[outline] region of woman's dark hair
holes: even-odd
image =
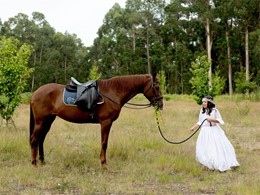
[[[204,114],[206,111],[209,116],[210,114],[211,113],[213,108],[215,108],[215,104],[209,101],[207,103],[207,110],[206,108],[202,108],[202,113]],[[213,97],[211,96],[205,96],[204,98],[208,99],[213,101]]]

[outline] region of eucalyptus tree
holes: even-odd
[[[28,41],[28,40],[31,36],[32,35],[30,27],[29,29],[28,27],[32,25],[32,23],[27,15],[22,13],[19,13],[15,16],[10,18],[5,22],[3,24],[1,30],[1,34],[7,37],[12,36],[16,37],[21,43],[29,42]]]
[[[29,66],[33,67],[36,70],[32,73],[31,82],[31,87],[26,89],[32,91],[38,86],[38,83],[35,87],[35,82],[39,83],[44,77],[44,72],[42,72],[43,68],[41,68],[45,66],[44,56],[46,52],[51,44],[51,38],[54,34],[54,30],[48,23],[45,19],[44,15],[38,12],[33,12],[31,21],[27,15],[20,13],[15,16],[10,18],[4,23],[0,33],[8,37],[14,37],[18,39],[22,43],[28,43],[33,46],[34,49],[32,55],[29,60]]]
[[[199,26],[195,23],[189,21],[189,15],[187,11],[187,7],[183,6],[182,1],[180,0],[171,1],[165,8],[166,20],[163,26],[162,33],[163,42],[165,49],[164,58],[165,56],[165,65],[166,75],[168,83],[168,89],[170,93],[188,93],[191,91],[191,87],[189,83],[189,79],[191,75],[189,71],[190,64],[193,59],[193,55],[194,51],[199,51],[201,43],[199,34],[200,34]]]
[[[34,47],[34,50],[29,61],[29,66],[33,67],[35,70],[31,77],[31,87],[27,86],[27,91],[32,91],[44,84],[50,82],[59,82],[64,83],[68,82],[69,76],[83,75],[82,72],[85,72],[84,78],[86,79],[88,71],[81,71],[87,63],[86,62],[87,48],[82,43],[80,39],[74,34],[55,32],[55,29],[46,21],[44,14],[37,12],[33,12],[31,21],[27,15],[20,13],[16,16],[8,19],[1,27],[1,34],[2,34],[8,37],[12,36],[17,38],[21,43],[28,43]]]
[[[32,25],[28,27],[26,27],[31,29],[31,36],[29,40],[30,44],[34,46],[34,52],[33,52],[30,60],[30,64],[36,71],[33,72],[31,79],[31,91],[35,91],[35,88],[39,87],[40,83],[42,84],[45,82],[44,79],[45,77],[44,67],[46,67],[45,69],[48,69],[48,61],[46,64],[46,55],[49,48],[52,44],[52,37],[54,36],[55,32],[54,28],[52,28],[45,18],[44,14],[43,14],[39,12],[33,12],[32,15]]]
[[[164,0],[137,0],[131,1],[133,0],[127,0],[126,3],[126,13],[129,17],[128,22],[128,32],[132,39],[133,50],[136,54],[136,48],[139,48],[139,52],[146,53],[147,72],[150,73],[159,69],[161,69],[161,57],[163,53],[163,44],[161,34],[162,27],[165,22],[165,14],[164,9],[166,4]]]
[[[94,40],[94,44],[90,51],[91,57],[90,61],[92,67],[96,62],[102,72],[105,72],[108,77],[112,76],[116,74],[119,74],[121,67],[124,49],[125,45],[128,41],[124,38],[124,22],[122,18],[123,16],[123,10],[117,2],[109,11],[105,16],[102,26],[97,30],[98,37]],[[120,41],[121,38],[124,41]]]
[[[211,89],[212,85],[212,59],[211,54],[213,39],[213,32],[211,29],[214,18],[214,11],[215,7],[214,2],[213,0],[184,0],[185,4],[190,12],[190,20],[195,20],[197,21],[204,26],[205,30],[206,38],[206,48],[208,59],[210,65],[208,73],[209,81],[209,86]]]
[[[63,34],[59,32],[56,32],[54,36],[52,38],[52,44],[53,44],[48,50],[46,54],[47,60],[49,65],[44,67],[48,68],[43,71],[46,73],[50,73],[46,75],[48,78],[48,82],[63,83],[67,83],[69,79],[69,75],[70,77],[74,71],[74,69],[78,67],[78,63],[76,57],[76,53],[78,49],[77,43],[76,40],[76,35],[72,35],[68,33]]]
[[[218,24],[219,28],[219,34],[216,41],[215,48],[213,48],[214,52],[217,53],[216,59],[219,65],[223,64],[223,65],[226,70],[226,63],[227,65],[228,85],[228,89],[229,95],[232,95],[233,91],[233,85],[232,64],[232,55],[234,58],[234,52],[232,49],[232,32],[235,27],[234,22],[235,15],[234,10],[234,0],[226,1],[218,0],[214,0],[215,7],[216,11],[215,19]],[[223,50],[223,54],[219,52]],[[223,73],[226,74],[226,72]]]
[[[238,27],[237,28],[237,29],[239,33],[244,35],[244,38],[242,39],[244,43],[240,44],[244,46],[244,52],[242,52],[241,53],[241,60],[245,60],[243,61],[245,62],[241,61],[241,64],[245,64],[245,75],[246,81],[244,82],[250,82],[251,75],[250,73],[251,67],[250,69],[250,48],[251,50],[255,47],[253,47],[249,45],[250,41],[250,33],[253,32],[257,32],[257,29],[259,29],[259,20],[260,4],[258,0],[236,0],[234,4],[235,16],[235,20]],[[259,59],[257,61],[256,63],[259,63]],[[256,35],[257,38],[260,35]],[[243,58],[243,53],[244,53],[244,57]],[[254,64],[251,64],[252,65],[254,66]]]

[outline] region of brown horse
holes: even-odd
[[[32,156],[32,164],[36,166],[36,161],[38,150],[39,148],[39,160],[44,164],[44,150],[43,146],[45,138],[53,122],[57,116],[67,121],[75,123],[100,123],[101,127],[101,147],[100,158],[102,166],[106,164],[106,152],[109,134],[112,124],[119,116],[122,106],[137,94],[142,93],[150,101],[150,105],[154,106],[157,105],[161,110],[163,106],[163,99],[159,88],[158,77],[147,74],[143,75],[118,76],[107,80],[97,80],[97,84],[99,92],[103,96],[104,103],[98,106],[92,111],[85,111],[76,106],[70,106],[63,103],[63,93],[66,86],[54,83],[43,85],[32,94],[30,105],[30,141]]]

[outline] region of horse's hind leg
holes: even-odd
[[[38,151],[38,147],[39,143],[38,140],[39,134],[42,128],[42,123],[35,125],[33,129],[31,130],[33,130],[30,135],[30,141],[32,156],[32,164],[36,166],[37,162],[36,158],[37,158]]]
[[[56,117],[55,115],[50,115],[52,116],[48,116],[44,121],[42,125],[42,129],[40,133],[39,134],[38,140],[39,144],[39,159],[42,163],[42,164],[46,163],[44,161],[44,148],[43,146],[45,138],[52,124]]]

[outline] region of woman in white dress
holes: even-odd
[[[213,98],[211,96],[207,96],[202,99],[202,108],[199,115],[199,120],[190,130],[192,131],[198,128],[202,123],[201,129],[197,139],[196,148],[196,160],[201,164],[205,166],[211,170],[218,170],[222,172],[229,170],[233,167],[237,167],[240,166],[236,158],[235,150],[222,129],[219,124],[225,124],[218,110],[213,102]],[[203,120],[204,122],[202,125]]]

